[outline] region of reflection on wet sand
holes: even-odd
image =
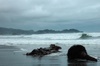
[[[34,60],[37,60],[38,63],[33,63],[33,65],[31,66],[63,66],[60,64],[60,60],[59,62],[58,57],[53,57],[46,56],[42,57],[33,57]],[[32,57],[32,56],[31,55],[31,57]],[[49,63],[48,64],[48,62],[49,62]]]
[[[74,62],[72,63],[68,63],[68,66],[87,66],[86,62]]]
[[[68,62],[68,65],[66,66],[97,66],[97,63],[96,62],[86,61],[71,61],[73,62]]]

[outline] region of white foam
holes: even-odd
[[[81,33],[65,33],[67,34],[63,33],[65,34],[40,34],[26,35],[0,35],[0,45],[18,45],[27,44],[31,44],[38,45],[36,44],[40,45],[51,44],[53,43],[66,44],[64,45],[69,44],[99,44],[100,43],[100,39],[98,38],[99,39],[94,38],[96,39],[77,39],[83,34]],[[100,36],[100,33],[86,33],[92,36]]]
[[[47,55],[48,56],[61,56],[63,54],[61,53],[54,53]]]
[[[27,51],[27,49],[22,48],[19,50],[23,51]]]

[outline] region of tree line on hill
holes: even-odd
[[[7,28],[0,27],[0,35],[19,35],[24,34],[28,35],[33,34],[40,34],[53,33],[72,33],[83,32],[81,31],[80,31],[76,29],[65,29],[60,31],[59,29],[59,31],[47,29],[35,31],[33,30],[23,30],[19,29]]]

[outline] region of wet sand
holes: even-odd
[[[23,55],[28,51],[20,51],[20,48],[17,46],[18,47],[14,46],[10,46],[0,45],[0,66],[100,66],[99,55],[100,57],[100,49],[99,45],[85,45],[86,48],[88,53],[93,56],[99,57],[98,58],[98,62],[89,61],[85,61],[73,62],[68,62],[67,60],[67,56],[65,55],[67,52],[65,51],[69,49],[68,48],[72,45],[66,45],[64,48],[66,49],[62,49],[66,52],[65,54],[61,55],[50,55],[42,57],[35,57]],[[29,45],[31,46],[28,45],[23,45],[23,48],[29,48],[33,46]],[[62,53],[64,53],[63,51]]]

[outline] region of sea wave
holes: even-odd
[[[84,33],[80,36],[79,40],[80,39],[100,39],[100,36],[95,36]]]
[[[55,43],[68,44],[99,44],[100,42],[100,33],[84,33],[86,34],[90,36],[92,36],[87,39],[83,39],[79,38],[81,37],[83,33],[65,33],[67,34],[63,33],[65,34],[40,34],[26,35],[14,35],[16,36],[12,35],[0,35],[0,45],[17,45],[30,44],[41,45],[46,44],[44,45],[49,44]]]
[[[75,39],[79,38],[80,34],[81,33],[68,33],[64,34],[40,34],[26,35],[2,35],[1,34],[0,39],[27,39],[40,40],[64,40],[71,39]]]
[[[22,40],[20,39],[24,40],[23,39],[29,40],[33,39],[31,40],[72,40],[81,38],[82,40],[82,38],[86,39],[87,38],[96,38],[94,39],[99,38],[100,38],[100,33],[63,33],[61,34],[40,34],[26,35],[0,35],[0,39],[9,39],[7,40],[11,39],[15,39],[16,40],[17,39]]]

